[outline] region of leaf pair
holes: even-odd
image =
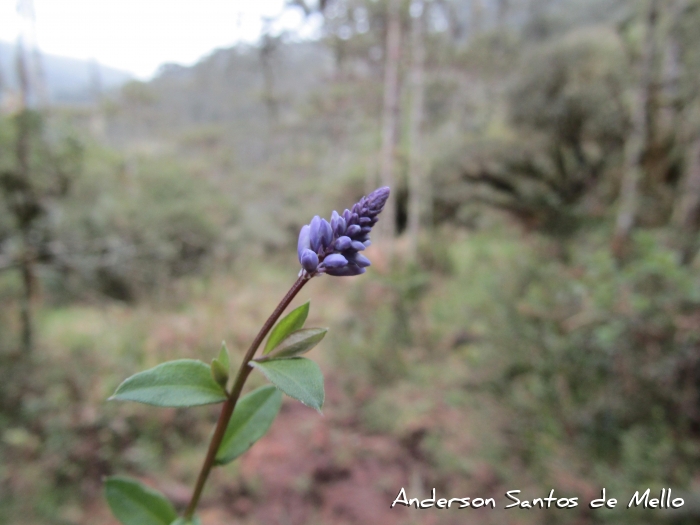
[[[319,411],[323,405],[324,397],[323,376],[317,364],[310,360],[298,356],[309,351],[321,341],[327,332],[326,328],[318,328],[302,329],[308,315],[310,302],[307,302],[295,309],[277,323],[270,333],[263,352],[264,356],[251,362],[250,365],[256,368],[264,374],[266,378],[286,394]]]
[[[110,399],[134,401],[162,407],[188,407],[226,401],[226,392],[212,377],[209,367],[204,362],[188,359],[165,362],[153,368],[136,374],[123,382]],[[280,390],[310,407],[320,411],[324,400],[323,376],[316,362],[303,358],[294,357],[273,359],[258,362],[254,361],[249,364],[258,369]],[[243,403],[244,398],[238,402]]]
[[[224,343],[218,356],[209,366],[198,360],[184,359],[167,362],[132,376],[119,385],[111,399],[134,401],[164,407],[188,407],[223,402],[227,396],[225,388],[228,380],[230,364],[228,352]],[[291,312],[274,327],[265,346],[265,356],[258,362],[250,364],[259,369],[273,384],[292,397],[319,411],[323,403],[323,378],[316,363],[296,357],[315,347],[325,336],[327,329],[321,328],[301,329],[308,315],[309,307],[308,302]]]
[[[263,352],[269,358],[295,357],[309,351],[321,341],[327,332],[326,328],[318,328],[302,329],[308,315],[310,302],[306,302],[291,312],[277,323],[270,333]]]
[[[130,400],[160,406],[190,406],[223,401],[226,399],[223,389],[214,382],[205,363],[193,360],[180,360],[165,363],[135,375],[123,382],[112,397],[113,399]],[[217,455],[217,464],[228,463],[250,448],[250,446],[266,433],[280,409],[282,398],[281,392],[273,386],[266,386],[253,391],[239,400]]]

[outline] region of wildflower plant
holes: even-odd
[[[245,452],[268,431],[281,406],[283,393],[320,412],[324,401],[324,389],[322,372],[315,362],[301,356],[319,343],[328,331],[324,328],[304,328],[310,303],[305,303],[277,322],[290,303],[308,281],[324,274],[332,276],[353,276],[363,274],[371,263],[361,252],[370,244],[369,235],[389,196],[390,189],[384,186],[371,193],[342,214],[333,211],[330,222],[317,216],[301,229],[298,242],[298,257],[301,267],[298,278],[264,324],[248,349],[229,389],[230,358],[225,343],[210,365],[198,360],[184,359],[166,362],[130,377],[120,384],[110,399],[138,402],[161,407],[188,407],[217,403],[223,405],[190,501],[181,518],[165,496],[133,479],[121,476],[107,477],[105,484],[106,499],[115,517],[124,525],[188,525],[200,524],[195,512],[211,469],[229,463]],[[272,383],[241,396],[246,380],[253,369],[260,372]],[[267,335],[267,340],[260,357],[254,356]]]

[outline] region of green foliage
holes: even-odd
[[[109,477],[105,482],[105,493],[107,501],[115,517],[124,525],[171,525],[177,518],[177,514],[171,503],[161,494],[137,481],[126,477]]]
[[[0,221],[0,272],[15,268],[21,275],[22,290],[19,311],[21,322],[18,340],[19,353],[26,356],[33,351],[35,344],[34,322],[32,304],[36,288],[34,281],[38,266],[61,267],[55,223],[52,219],[52,209],[63,203],[72,184],[78,176],[82,162],[82,146],[75,137],[46,125],[46,120],[40,112],[23,107],[8,118],[0,115],[0,212],[4,216]]]
[[[210,367],[201,361],[189,359],[181,359],[160,364],[153,368],[136,374],[125,380],[116,390],[114,394],[110,399],[135,401],[162,407],[186,407],[223,402],[226,398],[226,394],[221,385],[216,383],[212,377]]]
[[[151,86],[146,83],[138,81],[132,81],[123,86],[122,90],[122,94],[126,100],[126,103],[137,107],[142,106],[147,106],[156,102],[157,96]]]
[[[688,400],[700,395],[697,385],[687,379],[698,372],[696,361],[686,352],[699,341],[697,331],[684,321],[698,313],[700,286],[694,271],[682,265],[677,254],[664,246],[664,236],[641,233],[635,237],[635,260],[620,269],[607,246],[593,235],[579,236],[568,263],[547,259],[545,255],[530,251],[525,265],[519,252],[499,259],[502,266],[494,274],[493,259],[485,257],[469,263],[470,287],[483,288],[470,302],[471,322],[483,326],[488,339],[479,345],[483,372],[488,372],[480,385],[512,411],[508,430],[518,437],[518,443],[509,443],[532,470],[539,472],[544,483],[557,467],[550,458],[563,454],[584,457],[600,482],[614,482],[626,490],[640,483],[686,484],[700,460],[692,433],[681,431],[698,425],[696,415],[687,409]],[[489,280],[481,280],[482,275],[493,274]]]
[[[8,118],[0,118],[0,147],[4,153],[0,157],[0,194],[6,200],[15,218],[15,227],[22,229],[37,227],[47,213],[46,203],[38,201],[42,199],[58,202],[62,200],[81,173],[84,147],[73,131],[49,126],[43,115],[37,111],[25,109]],[[49,225],[41,224],[41,228],[45,229]]]
[[[246,451],[267,432],[278,413],[282,402],[282,393],[274,386],[269,385],[261,387],[241,398],[237,403],[232,417],[226,429],[225,435],[216,455],[216,464],[222,465],[231,462]]]
[[[67,198],[63,211],[56,222],[56,237],[63,249],[61,254],[62,270],[51,282],[54,294],[59,297],[69,298],[96,291],[115,299],[132,302],[147,296],[148,292],[160,289],[178,278],[203,271],[210,260],[227,224],[236,220],[235,206],[224,199],[210,183],[198,180],[183,166],[172,161],[136,156],[130,157],[92,144],[85,152],[85,171],[80,183]]]
[[[529,227],[559,238],[565,238],[600,215],[600,210],[612,203],[616,196],[618,166],[621,161],[630,119],[626,96],[631,85],[624,45],[616,33],[608,26],[595,26],[572,31],[552,38],[539,45],[524,48],[518,72],[509,91],[507,103],[509,118],[500,131],[471,136],[464,134],[464,140],[435,164],[436,219],[470,225],[474,218],[466,211],[482,205],[505,210]]]
[[[312,328],[308,329],[303,329],[294,331],[284,338],[272,351],[269,355],[270,358],[285,358],[297,356],[306,353],[317,345],[325,336],[328,330],[325,328]]]
[[[277,323],[271,332],[267,340],[263,353],[266,354],[272,350],[286,337],[293,332],[302,328],[307,318],[310,306],[310,301],[308,301],[295,309]]]
[[[697,0],[661,4],[648,124],[653,143],[642,160],[659,166],[639,183],[644,195],[629,256],[620,264],[607,247],[619,196],[622,160],[639,85],[646,2],[608,0],[537,2],[482,2],[483,18],[465,2],[428,2],[426,41],[424,163],[432,172],[432,217],[443,229],[426,228],[415,267],[376,264],[367,280],[347,285],[352,300],[323,310],[324,322],[339,326],[329,350],[340,384],[348,390],[348,420],[359,421],[358,440],[373,432],[420,460],[422,481],[460,491],[459,481],[559,487],[562,480],[636,490],[638,484],[690,485],[700,463],[698,451],[698,260],[678,257],[676,230],[664,222],[682,191],[697,123],[700,8]],[[138,405],[100,407],[108,388],[141,363],[207,348],[224,325],[228,340],[245,341],[284,273],[288,276],[296,234],[309,209],[342,208],[350,194],[359,196],[377,171],[377,131],[381,114],[385,2],[350,0],[344,10],[330,4],[322,41],[289,44],[279,37],[264,41],[273,85],[261,86],[261,48],[219,50],[192,68],[169,66],[151,83],[133,83],[109,100],[109,113],[92,108],[57,108],[48,120],[31,111],[0,119],[0,268],[21,253],[19,226],[30,224],[28,253],[37,260],[36,284],[47,304],[38,307],[38,354],[23,369],[13,365],[21,276],[10,266],[0,283],[0,389],[0,521],[20,516],[27,522],[82,522],[64,510],[77,500],[87,522],[95,484],[110,470],[163,470],[159,475],[192,480],[208,427],[190,411],[153,411]],[[326,332],[303,329],[308,303],[281,320],[268,338],[257,367],[281,389],[319,409],[323,401],[322,377],[310,360],[276,360],[310,348]],[[255,392],[260,404],[241,399],[227,431],[226,459],[244,451],[265,429],[282,394],[271,385]],[[198,393],[222,402],[231,366],[224,349],[211,364],[197,363]],[[18,128],[30,133],[30,186],[18,176],[15,150]],[[551,523],[609,518],[549,513]],[[59,123],[63,117],[89,130],[79,137]],[[164,384],[181,402],[191,404],[178,384]],[[396,176],[402,186],[406,169],[401,145]],[[662,217],[663,228],[649,230],[651,214]],[[407,73],[412,53],[405,52],[399,70]],[[317,288],[330,297],[335,291],[327,280]],[[411,19],[405,2],[401,19],[407,30]],[[654,522],[624,515],[618,522]],[[102,295],[131,304],[104,304]],[[685,234],[695,242],[697,221]],[[91,130],[104,116],[104,132]],[[400,107],[410,107],[410,88]],[[242,326],[229,325],[232,311]]]
[[[624,47],[618,36],[605,26],[574,31],[560,38],[552,40],[534,50],[522,65],[522,72],[511,95],[511,115],[515,123],[549,134],[558,133],[558,139],[562,144],[572,146],[594,143],[604,146],[606,141],[619,145],[624,138],[628,118],[621,96],[625,88],[627,67]]]
[[[430,348],[434,342],[427,339],[425,307],[424,301],[431,284],[431,275],[418,268],[416,264],[395,264],[391,272],[379,277],[371,277],[363,282],[350,297],[349,302],[353,311],[352,319],[347,321],[341,331],[334,331],[332,346],[337,366],[345,371],[344,376],[359,386],[367,383],[380,387],[406,378],[410,373],[409,355],[418,348]],[[447,268],[452,265],[448,254],[437,255],[445,258],[443,262]],[[439,245],[435,251],[442,250]]]
[[[324,390],[322,372],[316,363],[308,359],[299,357],[276,359],[261,362],[251,361],[250,365],[261,371],[269,381],[282,391],[291,397],[320,412],[323,405],[325,395]]]

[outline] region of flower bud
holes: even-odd
[[[309,238],[310,236],[310,247],[314,252],[318,253],[319,249],[322,245],[321,232],[322,219],[317,215],[315,215],[310,223]]]
[[[348,261],[343,255],[334,253],[329,255],[324,258],[323,265],[327,268],[339,268],[347,265]]]
[[[334,276],[352,276],[359,275],[365,273],[365,268],[361,268],[356,265],[352,264],[347,264],[349,265],[339,268],[331,268],[327,269],[326,274]]]
[[[304,225],[301,229],[298,240],[298,258],[301,263],[302,255],[304,250],[310,248],[309,231],[310,228],[309,225]]]
[[[370,260],[368,259],[364,256],[358,253],[355,253],[354,255],[348,258],[349,261],[358,266],[362,268],[370,266],[371,264]]]
[[[331,243],[333,239],[333,231],[329,222],[324,219],[321,219],[321,223],[319,229],[319,235],[320,233],[322,247],[324,248],[328,247]]]
[[[345,236],[340,236],[335,242],[335,249],[338,251],[344,251],[350,248],[351,246],[352,241],[349,237]]]
[[[319,262],[318,255],[310,249],[304,249],[300,261],[302,266],[307,272],[312,273],[317,269]]]

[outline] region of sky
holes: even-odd
[[[315,36],[321,22],[316,18],[305,20],[299,8],[284,8],[284,0],[33,0],[34,7],[36,40],[41,51],[45,53],[81,59],[94,59],[102,64],[130,72],[142,79],[147,79],[153,75],[161,64],[171,62],[189,66],[217,48],[230,46],[239,42],[254,43],[260,36],[264,17],[276,17],[272,31],[290,30],[302,38]],[[17,12],[17,0],[0,0],[0,40],[13,43],[24,26]]]

